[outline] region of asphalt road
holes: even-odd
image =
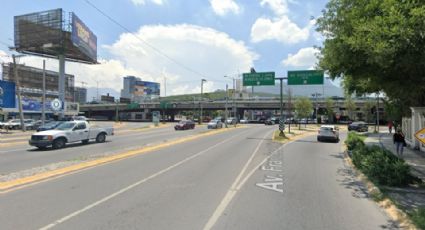
[[[268,127],[261,125],[255,125],[209,136],[89,169],[6,193],[0,195],[0,217],[1,229],[179,229],[355,229],[388,229],[397,228],[375,204],[369,199],[362,186],[353,176],[351,170],[345,166],[341,153],[341,145],[333,143],[317,143],[314,136],[306,137],[286,145],[271,142],[271,133],[276,126]]]
[[[106,143],[102,143],[98,144],[93,141],[86,145],[79,143],[69,144],[66,148],[57,150],[50,149],[46,150],[39,150],[35,147],[29,146],[28,141],[29,137],[24,137],[24,143],[7,147],[0,148],[0,174],[7,174],[32,168],[48,165],[54,163],[82,159],[89,157],[107,154],[112,154],[121,152],[174,139],[207,131],[206,126],[198,126],[193,130],[175,131],[172,125],[150,129],[136,129],[141,127],[136,123],[134,124],[130,123],[126,129],[117,129],[115,136],[108,136]],[[106,126],[108,124],[102,124]]]

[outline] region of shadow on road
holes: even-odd
[[[52,151],[64,149],[69,148],[80,146],[87,146],[96,144],[100,144],[99,143],[92,141],[86,144],[76,142],[78,143],[65,144],[67,145],[63,148],[59,149],[54,149],[51,147],[49,147],[45,149],[41,149],[35,148],[29,149],[26,151],[31,152],[39,152]],[[109,140],[107,140],[103,143],[107,143],[112,142]]]

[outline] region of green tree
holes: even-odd
[[[355,111],[356,107],[355,103],[351,96],[352,95],[346,95],[344,103],[344,105],[347,111],[349,118],[349,119],[354,120],[353,115],[353,111]]]
[[[371,112],[372,108],[377,104],[372,101],[368,100],[364,103],[363,110],[365,117],[365,121],[367,122],[371,122],[372,116]]]
[[[308,118],[311,114],[313,110],[313,105],[310,99],[306,97],[299,97],[295,102],[295,111],[297,115],[297,118]]]
[[[328,123],[333,123],[334,112],[333,108],[334,110],[334,100],[332,98],[328,97],[327,99],[326,97],[325,105],[326,109],[326,113],[328,117]]]
[[[318,30],[326,37],[319,56],[319,67],[328,71],[332,79],[343,76],[345,88],[351,93],[361,94],[365,93],[384,92],[390,100],[400,102],[401,107],[420,106],[425,106],[425,35],[424,31],[425,25],[425,1],[413,0],[330,0],[326,6],[321,17],[317,19]],[[407,111],[404,107],[399,111]]]

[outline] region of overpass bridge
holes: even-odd
[[[103,104],[85,104],[80,106],[80,112],[85,114],[88,117],[104,117],[111,120],[114,119],[117,114],[122,119],[147,120],[151,119],[151,113],[154,111],[158,111],[174,120],[174,116],[184,111],[196,111],[200,110],[201,106],[204,111],[214,111],[219,110],[223,111],[227,108],[230,113],[240,117],[245,117],[247,111],[280,111],[280,100],[257,100],[229,100],[226,104],[226,100],[210,101],[162,101],[126,104],[119,103]],[[343,116],[346,111],[344,100],[334,100],[334,112],[340,112]],[[363,112],[366,100],[354,100],[355,106],[355,113],[361,113]],[[326,109],[326,101],[318,99],[317,101],[313,100],[313,109],[316,110],[316,107],[320,111]],[[284,113],[287,113],[288,109],[288,101],[284,99],[283,103]],[[294,101],[293,100],[290,106],[293,113],[294,109]],[[381,102],[380,109],[381,113],[383,113],[383,106]]]

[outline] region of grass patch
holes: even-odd
[[[280,131],[278,130],[276,130],[273,135],[273,139],[274,141],[283,142],[287,141],[289,139],[288,137],[284,137],[279,135],[280,133]],[[289,133],[285,133],[285,135],[287,134]]]
[[[409,215],[411,218],[413,222],[417,227],[421,229],[425,229],[425,208],[420,208],[409,214]]]

